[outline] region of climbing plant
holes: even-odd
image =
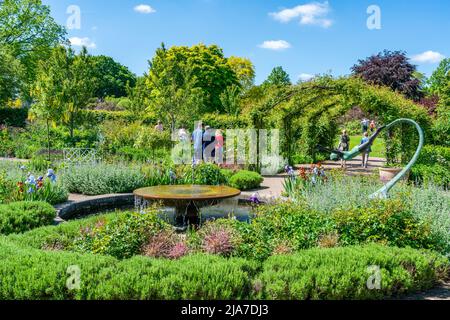
[[[416,121],[427,131],[430,124],[430,119],[425,109],[388,88],[370,85],[357,78],[345,77],[336,79],[329,76],[318,77],[313,81],[292,86],[284,87],[273,90],[251,110],[251,118],[254,128],[259,129],[277,126],[282,128],[281,146],[283,155],[292,163],[292,157],[296,151],[301,151],[315,160],[319,152],[316,147],[319,144],[333,149],[338,129],[337,120],[353,107],[358,106],[366,113],[370,114],[378,119],[381,125],[389,123],[398,118],[410,118]],[[407,162],[415,150],[416,142],[414,130],[408,127],[400,127],[400,129],[390,133],[386,143],[388,162]]]

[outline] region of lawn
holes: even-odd
[[[377,138],[379,139],[376,139],[374,144],[372,147],[372,152],[370,155],[373,157],[385,158],[385,143],[383,139]],[[351,136],[350,145],[350,150],[356,146],[359,145],[362,138],[361,136]]]

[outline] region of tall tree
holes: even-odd
[[[255,74],[255,69],[253,63],[248,59],[234,56],[228,57],[228,63],[231,67],[233,71],[234,71],[243,90],[246,91],[251,88],[254,84]]]
[[[352,67],[353,74],[360,77],[371,84],[389,87],[393,90],[403,94],[410,99],[419,100],[423,95],[421,91],[421,80],[416,77],[416,66],[411,64],[405,53],[401,51],[390,51],[386,50],[363,60],[359,60],[357,64]]]
[[[450,58],[446,58],[440,62],[439,66],[433,73],[429,79],[427,83],[429,87],[428,89],[430,93],[440,96],[446,93],[449,87],[450,81]],[[446,97],[441,97],[444,98]]]
[[[204,104],[204,91],[198,86],[198,80],[194,74],[197,66],[189,64],[179,63],[164,46],[156,50],[156,57],[152,60],[156,62],[152,66],[147,78],[147,85],[150,90],[150,94],[149,101],[150,105],[148,111],[154,111],[162,117],[167,119],[170,124],[171,130],[174,131],[177,125],[194,119]]]
[[[109,96],[122,97],[127,95],[127,86],[134,87],[136,83],[136,76],[125,66],[117,62],[112,57],[101,55],[99,56],[94,56],[90,57],[93,68],[93,72],[97,80],[94,91],[94,96],[101,99]]]
[[[287,72],[280,66],[278,66],[273,69],[271,73],[265,81],[264,80],[263,86],[286,86],[291,85],[290,77],[289,76]]]
[[[9,47],[11,55],[22,63],[24,71],[22,85],[22,94],[28,99],[28,91],[35,78],[38,61],[47,59],[55,46],[66,41],[66,32],[64,28],[56,23],[50,14],[50,10],[49,6],[43,5],[41,0],[4,0],[0,5],[0,47]]]
[[[201,44],[190,47],[182,46],[178,47],[176,46],[166,49],[164,45],[156,51],[157,53],[150,63],[149,77],[156,83],[159,77],[163,78],[169,73],[175,77],[174,82],[180,87],[184,87],[183,82],[193,82],[194,87],[203,91],[205,101],[201,111],[206,112],[223,111],[220,99],[220,95],[229,85],[237,85],[238,81],[236,75],[228,63],[227,59],[224,57],[222,49],[215,45],[207,46]],[[189,70],[188,74],[182,74],[184,70]],[[149,90],[155,90],[150,85]],[[159,53],[166,52],[163,56]]]
[[[39,64],[37,81],[35,86],[34,97],[38,102],[32,106],[32,112],[46,120],[47,124],[55,119],[61,124],[67,127],[69,131],[71,143],[74,144],[74,128],[81,123],[81,112],[87,105],[93,94],[93,90],[95,82],[94,74],[92,72],[92,66],[86,48],[82,49],[78,56],[72,49],[61,46],[54,49],[49,59]]]

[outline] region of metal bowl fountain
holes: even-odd
[[[160,202],[165,206],[175,208],[175,222],[177,227],[185,227],[188,225],[199,225],[199,214],[200,208],[216,205],[221,201],[227,199],[234,198],[240,195],[241,191],[237,189],[225,186],[188,185],[166,185],[164,186],[158,186],[143,188],[134,191],[136,208],[143,210],[152,202]]]

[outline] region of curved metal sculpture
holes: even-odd
[[[379,190],[374,193],[370,196],[371,199],[376,198],[387,198],[390,190],[403,178],[417,161],[424,144],[424,134],[423,130],[418,123],[413,120],[405,118],[403,118],[394,121],[387,125],[380,127],[369,139],[369,141],[362,145],[355,147],[351,151],[347,152],[343,152],[339,150],[331,150],[327,148],[320,146],[317,147],[324,151],[331,152],[330,159],[334,161],[341,160],[350,160],[367,151],[373,144],[376,139],[384,129],[389,130],[396,125],[402,123],[406,123],[411,124],[415,126],[419,134],[419,144],[417,149],[412,159],[411,160],[400,173],[398,173],[395,177]]]

